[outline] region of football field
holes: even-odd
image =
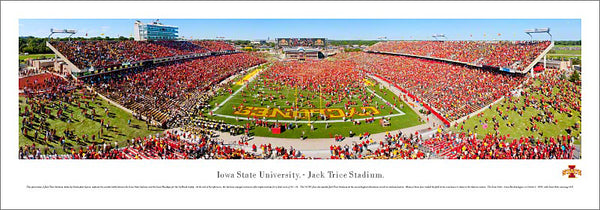
[[[407,105],[391,92],[374,81],[365,79],[363,88],[350,98],[338,98],[334,95],[327,95],[322,92],[310,91],[292,87],[281,87],[273,85],[258,75],[249,81],[248,75],[253,76],[263,69],[259,69],[250,72],[242,78],[243,82],[235,82],[228,88],[222,88],[210,103],[211,109],[205,111],[204,116],[224,121],[232,124],[245,125],[251,120],[259,120],[271,123],[291,124],[291,129],[285,130],[278,134],[273,133],[266,127],[257,126],[250,131],[250,135],[287,138],[299,138],[304,134],[308,138],[329,138],[336,135],[349,136],[351,131],[357,135],[367,132],[377,133],[415,126],[422,123],[417,114]]]

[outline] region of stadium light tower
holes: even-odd
[[[443,39],[447,40],[447,36],[446,38],[445,34],[433,34],[432,37],[436,40],[440,40],[437,38],[445,38]]]
[[[59,30],[55,29],[51,29],[51,32],[49,36],[48,37],[49,40],[52,35],[57,33],[70,34],[68,37],[70,41],[71,36],[77,33],[77,31],[73,29],[65,29]]]
[[[552,39],[550,39],[552,42],[553,38],[550,32],[550,28],[536,28],[534,29],[528,29],[524,31],[526,34],[530,36],[530,40],[532,40],[532,35],[530,34],[535,33],[547,33],[550,37]]]

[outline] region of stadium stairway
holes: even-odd
[[[534,61],[529,64],[524,70],[520,71],[520,73],[525,73],[527,72],[535,66],[539,61],[543,59],[546,54],[554,47],[554,41],[551,41],[550,45],[539,55],[538,56]]]

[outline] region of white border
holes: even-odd
[[[2,30],[2,74],[1,195],[1,208],[266,208],[270,207],[289,208],[544,208],[598,208],[598,68],[598,2],[534,2],[167,2],[1,2]],[[17,161],[17,76],[18,18],[284,18],[527,18],[582,18],[583,85],[582,160],[517,160],[455,161],[441,160],[419,161],[285,161],[46,161]],[[155,184],[191,184],[196,185],[225,184],[234,185],[256,184],[273,185],[291,184],[391,185],[459,185],[463,184],[574,185],[573,190],[397,190],[387,189],[263,190],[253,189],[231,190],[66,190],[45,191],[25,189],[24,185],[63,184],[105,184],[109,185],[132,184],[148,185]],[[368,170],[385,174],[386,178],[382,180],[323,180],[319,181],[257,180],[220,180],[215,178],[217,170],[233,172],[239,170],[251,171],[262,170],[279,172],[313,170]],[[570,163],[582,170],[583,175],[576,179],[567,179],[560,174]]]

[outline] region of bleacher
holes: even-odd
[[[401,55],[412,56],[460,63],[480,67],[486,66],[513,73],[524,73],[531,69],[554,45],[553,42],[547,41],[390,41],[386,42],[380,42],[368,48],[367,52],[390,53]]]
[[[84,80],[92,84],[96,91],[132,111],[153,125],[164,127],[169,127],[176,116],[192,111],[201,100],[209,89],[223,80],[236,73],[256,65],[266,62],[266,60],[243,53],[237,53],[196,59],[143,67],[133,72],[116,72],[109,77],[91,77]]]
[[[47,42],[46,44],[55,54],[66,62],[75,76],[85,76],[117,70],[122,70],[141,66],[148,62],[158,63],[167,62],[200,57],[205,57],[214,54],[224,54],[235,53],[235,49],[231,44],[221,41],[128,41],[61,41]]]

